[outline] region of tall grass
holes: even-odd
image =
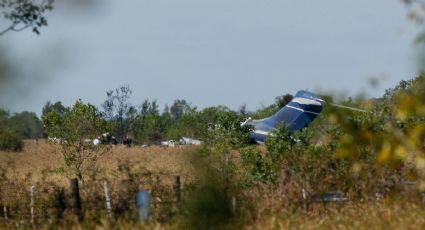
[[[241,163],[242,159],[237,151],[231,151],[224,156],[213,149],[201,147],[166,148],[156,147],[143,148],[137,147],[115,147],[99,161],[98,168],[94,169],[81,186],[81,193],[84,219],[79,222],[74,218],[70,209],[69,174],[64,166],[60,155],[55,147],[41,141],[37,144],[28,141],[22,153],[0,152],[0,229],[23,228],[54,229],[219,229],[286,229],[290,228],[313,229],[423,229],[425,225],[425,208],[422,202],[421,194],[405,185],[395,193],[382,194],[378,193],[359,196],[348,194],[350,201],[330,204],[312,202],[304,209],[305,202],[301,192],[303,188],[308,192],[307,202],[316,193],[322,192],[329,188],[338,188],[339,177],[334,175],[327,181],[320,180],[333,175],[312,175],[310,183],[305,183],[305,174],[308,168],[293,168],[301,171],[296,173],[284,169],[277,174],[275,183],[264,183],[260,181],[252,181],[246,184],[246,170]],[[149,223],[141,224],[136,220],[135,193],[141,190],[149,190],[152,196],[151,201],[152,217]],[[297,163],[308,164],[327,165],[330,160],[318,157],[316,162],[311,159],[293,155],[293,161],[284,161],[287,167],[294,167]],[[103,180],[108,180],[113,218],[109,217],[104,203]],[[29,189],[31,185],[36,185],[35,212],[35,224],[30,223],[30,205]],[[182,177],[182,201],[178,204],[175,194],[174,182],[177,175]],[[7,207],[8,220],[4,219],[3,206]],[[259,147],[260,154],[264,154],[264,149]],[[232,200],[236,201],[236,206],[232,208]],[[325,172],[325,167],[318,172]]]

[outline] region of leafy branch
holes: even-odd
[[[0,31],[0,36],[1,36],[11,31],[17,32],[22,31],[28,28],[32,28],[32,31],[38,35],[40,34],[39,29],[44,26],[48,26],[47,20],[45,16],[46,11],[52,11],[53,7],[54,0],[43,0],[37,4],[37,1],[31,0],[0,0],[0,8],[3,8],[3,12],[4,18],[10,21],[10,25],[6,28]]]

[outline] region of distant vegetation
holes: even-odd
[[[42,123],[35,113],[29,112],[23,112],[12,115],[7,111],[0,109],[0,150],[13,151],[21,151],[23,147],[22,139],[37,139],[43,137],[43,132]]]
[[[221,117],[226,116],[238,116],[244,119],[251,115],[254,118],[260,118],[273,114],[280,108],[291,100],[292,96],[288,94],[277,97],[275,103],[270,105],[255,112],[246,111],[246,107],[242,106],[240,111],[233,111],[227,107],[223,106],[210,107],[200,110],[185,100],[177,99],[169,106],[167,105],[161,110],[157,101],[144,100],[138,105],[132,105],[130,102],[132,92],[129,86],[124,86],[107,92],[107,98],[98,111],[101,116],[108,124],[108,131],[121,142],[126,137],[133,139],[133,143],[138,145],[147,144],[157,144],[163,140],[178,140],[183,137],[189,137],[204,140],[208,137],[207,129],[213,124],[216,124]],[[42,122],[35,113],[26,111],[19,113],[12,114],[4,109],[0,109],[0,130],[21,139],[32,139],[47,138],[47,134],[44,129]],[[41,120],[45,118],[52,112],[63,115],[67,108],[60,101],[54,102],[47,101],[42,110]]]
[[[265,146],[251,145],[249,137],[250,127],[239,125],[248,117],[261,117],[271,114],[287,103],[293,97],[286,95],[276,98],[276,103],[254,112],[249,112],[242,106],[239,112],[222,106],[199,109],[184,100],[175,100],[173,104],[160,112],[157,101],[143,101],[140,106],[130,105],[131,91],[128,85],[109,91],[101,110],[78,100],[72,107],[65,107],[59,102],[45,104],[42,117],[44,130],[32,128],[25,129],[16,124],[39,124],[38,117],[27,112],[11,115],[3,110],[1,126],[4,134],[3,143],[14,143],[2,149],[9,151],[19,151],[23,147],[10,134],[23,138],[46,135],[57,138],[56,145],[33,144],[21,154],[28,158],[27,153],[37,149],[32,160],[38,165],[48,165],[45,159],[53,158],[53,152],[61,152],[62,159],[56,158],[55,165],[45,166],[41,171],[27,174],[24,179],[18,181],[8,169],[15,163],[5,162],[6,166],[0,167],[0,186],[24,191],[21,186],[28,186],[32,177],[42,188],[46,182],[53,190],[45,189],[45,209],[59,212],[58,216],[46,215],[39,220],[59,221],[62,225],[71,220],[62,216],[68,206],[65,199],[68,195],[57,182],[70,177],[76,177],[83,181],[82,192],[85,219],[83,223],[87,229],[110,223],[112,228],[122,225],[132,229],[137,225],[133,203],[136,190],[149,188],[153,196],[152,206],[155,213],[152,223],[171,228],[209,229],[263,227],[272,229],[301,223],[301,219],[312,218],[312,223],[324,223],[328,226],[342,222],[365,228],[360,222],[383,224],[394,227],[398,221],[405,225],[416,226],[425,223],[425,218],[418,218],[425,210],[422,205],[425,189],[425,74],[408,81],[402,81],[392,89],[388,89],[381,98],[367,99],[360,97],[339,102],[344,105],[362,109],[364,112],[343,109],[331,106],[332,96],[321,95],[329,103],[312,125],[296,133],[291,133],[282,123],[266,141]],[[175,148],[183,159],[165,160],[174,157],[169,148],[162,149],[158,147],[140,148],[140,144],[155,144],[162,140],[177,139],[184,136],[203,140],[203,145],[199,147]],[[94,147],[89,141],[108,131],[120,141],[128,137],[135,139],[136,147],[112,146]],[[112,214],[116,219],[105,220],[104,205],[98,203],[103,197],[100,184],[104,178],[111,182],[114,200]],[[15,213],[28,205],[25,200],[1,198],[9,190],[0,190],[0,204],[8,204]],[[177,199],[174,195],[176,190],[170,184],[174,176],[183,176],[183,189]],[[330,192],[349,201],[328,206],[323,197]],[[375,220],[363,213],[364,209],[374,213],[379,220]],[[162,170],[150,171],[153,161]],[[143,161],[131,163],[134,159],[141,157]],[[176,165],[180,168],[169,173]],[[50,222],[40,221],[40,226]],[[18,219],[25,216],[16,214]]]

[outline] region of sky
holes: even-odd
[[[276,96],[288,93],[294,94],[302,88],[315,92],[337,92],[349,97],[362,93],[370,97],[377,97],[383,94],[385,89],[395,86],[400,80],[414,78],[416,70],[414,63],[417,48],[412,44],[419,28],[407,19],[407,10],[399,0],[325,0],[319,1],[301,0],[124,0],[94,0],[94,4],[84,8],[59,1],[54,10],[48,14],[49,26],[41,29],[41,35],[37,36],[29,31],[8,34],[0,38],[0,45],[17,65],[17,82],[1,82],[0,106],[14,112],[29,110],[40,114],[43,105],[48,101],[61,101],[69,107],[79,98],[98,106],[105,100],[107,90],[129,84],[133,92],[131,100],[133,105],[140,105],[144,99],[157,100],[160,105],[170,104],[176,99],[184,99],[201,108],[211,106],[224,105],[236,110],[244,103],[252,110],[271,104]],[[369,83],[371,78],[381,78],[380,85],[372,87]]]

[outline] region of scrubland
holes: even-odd
[[[280,174],[275,184],[254,183],[248,186],[237,179],[245,173],[238,165],[242,161],[237,151],[230,153],[229,158],[237,176],[227,176],[219,157],[206,160],[198,155],[206,155],[203,147],[184,146],[173,148],[153,146],[143,148],[137,147],[112,146],[109,152],[99,159],[97,167],[88,172],[84,182],[80,185],[84,219],[78,221],[73,215],[69,202],[69,180],[72,176],[66,169],[59,148],[42,140],[37,143],[26,140],[24,152],[0,152],[0,168],[3,172],[0,176],[0,203],[1,207],[0,228],[5,229],[15,228],[66,229],[194,229],[421,229],[425,228],[425,208],[420,194],[412,192],[408,189],[403,193],[364,198],[351,195],[349,201],[334,203],[316,203],[302,197],[302,185],[284,173]],[[151,208],[152,215],[149,223],[137,222],[135,206],[135,192],[147,189],[152,195]],[[107,212],[104,202],[103,180],[108,181],[112,207],[112,218]],[[181,176],[182,200],[178,203],[175,192],[175,176]],[[34,220],[31,224],[30,197],[30,186],[36,186],[34,206]],[[216,171],[210,171],[207,166],[211,166]],[[264,152],[264,147],[253,147],[259,149]],[[315,191],[309,189],[309,196]],[[232,208],[232,198],[236,201]]]

